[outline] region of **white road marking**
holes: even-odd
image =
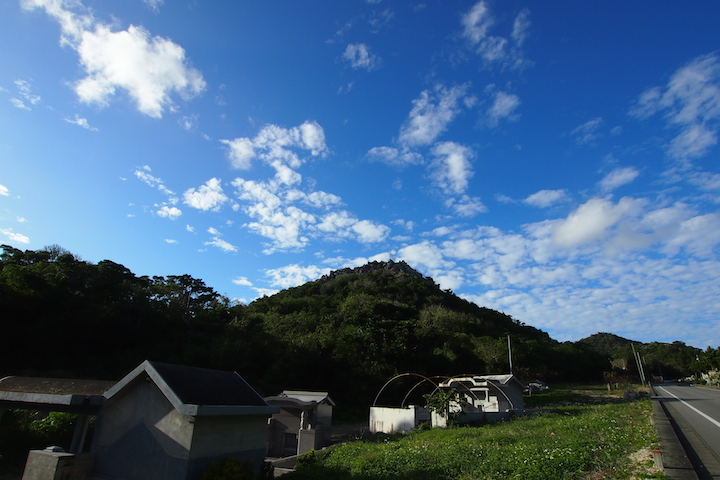
[[[720,422],[719,422],[701,411],[686,402],[662,387],[655,387],[663,391],[667,394],[673,397],[678,400],[685,405],[718,427],[720,427]]]

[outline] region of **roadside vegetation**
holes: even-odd
[[[658,445],[657,433],[651,421],[651,401],[646,399],[629,402],[621,401],[623,391],[608,394],[599,387],[567,387],[534,395],[535,400],[543,399],[550,402],[540,413],[497,424],[441,429],[419,429],[406,434],[382,435],[337,445],[320,452],[311,452],[302,457],[296,471],[284,477],[288,480],[320,479],[385,480],[393,479],[406,480],[444,479],[467,480],[520,478],[526,480],[588,479],[664,479],[664,473],[654,470],[650,451]]]

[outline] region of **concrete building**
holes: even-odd
[[[98,426],[92,447],[95,458],[94,474],[104,478],[130,480],[149,480],[158,478],[191,480],[200,478],[211,462],[227,456],[252,461],[258,473],[265,459],[265,442],[268,417],[280,410],[269,405],[236,373],[181,366],[145,361],[106,392],[106,401],[99,416]]]
[[[460,423],[489,422],[509,419],[511,415],[524,410],[523,389],[522,383],[512,374],[499,375],[465,376],[451,378],[439,384],[439,389],[456,389],[462,395],[462,402],[451,404],[451,413],[460,413],[458,420]],[[447,419],[439,415],[433,414],[432,418],[433,426],[443,426],[447,425]]]
[[[330,445],[332,438],[332,414],[335,404],[326,392],[298,391],[286,390],[276,396],[265,397],[268,404],[278,408],[279,412],[274,414],[268,425],[268,445],[267,452],[268,456],[277,458],[298,455]]]
[[[0,417],[6,408],[77,413],[78,421],[69,453],[56,448],[30,452],[23,480],[40,480],[60,478],[81,479],[88,475],[95,478],[126,480],[198,480],[207,469],[210,462],[226,457],[252,461],[256,472],[260,471],[265,458],[268,419],[281,409],[269,405],[236,373],[145,361],[118,382],[17,377],[7,377],[0,380]],[[89,453],[85,445],[89,419],[95,415],[97,419]]]

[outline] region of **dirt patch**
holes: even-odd
[[[650,478],[657,473],[662,471],[662,469],[655,466],[654,455],[652,449],[649,447],[645,447],[631,454],[630,457],[632,475],[631,479],[636,480]]]

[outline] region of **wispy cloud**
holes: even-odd
[[[530,195],[522,201],[524,203],[534,207],[543,208],[547,208],[563,201],[567,200],[568,195],[566,190],[563,189],[559,190],[542,190]]]
[[[87,119],[80,116],[77,113],[73,119],[68,118],[64,118],[65,121],[91,131],[98,131],[98,129],[94,127],[90,126],[90,125]]]
[[[434,89],[422,91],[419,98],[413,101],[413,107],[406,122],[401,128],[399,136],[399,144],[408,147],[426,146],[434,142],[448,127],[462,109],[463,105],[472,104],[472,99],[467,95],[468,85],[462,85],[449,88],[438,84]]]
[[[380,63],[380,59],[375,55],[371,54],[367,45],[362,43],[358,44],[349,44],[343,54],[343,59],[349,63],[352,68],[357,69],[364,69],[368,71],[371,71],[379,67]]]
[[[500,121],[504,119],[512,121],[517,121],[520,116],[516,111],[521,103],[520,98],[514,94],[510,94],[506,92],[498,91],[493,94],[491,106],[488,109],[486,114],[487,118],[487,122],[489,126],[494,127],[498,125]]]
[[[605,192],[609,192],[619,187],[630,183],[638,177],[640,173],[638,170],[632,167],[626,167],[622,168],[618,168],[612,171],[602,179],[599,183],[600,188]]]
[[[18,93],[21,98],[11,98],[10,101],[16,108],[27,110],[31,110],[31,107],[40,103],[41,97],[32,93],[31,88],[31,83],[26,80],[21,80],[20,79],[13,81],[18,89]]]
[[[664,87],[657,86],[644,91],[630,111],[631,116],[640,119],[646,119],[657,114],[662,114],[667,122],[667,126],[677,132],[667,146],[667,153],[671,158],[684,162],[706,155],[717,142],[718,129],[720,128],[720,58],[715,53],[697,57],[676,71]]]
[[[467,12],[462,16],[461,21],[463,29],[462,35],[467,41],[470,48],[480,56],[486,66],[498,65],[503,68],[516,69],[522,68],[528,63],[521,48],[526,40],[531,26],[529,9],[524,9],[516,16],[511,29],[509,37],[490,34],[497,23],[496,19],[492,13],[488,2],[483,0],[478,2]]]
[[[1,234],[8,238],[10,242],[26,244],[30,244],[30,238],[22,234],[14,232],[11,228],[4,228],[0,230],[0,234]]]
[[[584,123],[573,129],[571,133],[575,138],[576,142],[580,145],[590,144],[603,137],[603,134],[599,131],[604,121],[600,116]]]
[[[204,243],[204,245],[213,246],[225,252],[237,252],[239,248],[222,239],[218,236],[214,236],[211,240]]]

